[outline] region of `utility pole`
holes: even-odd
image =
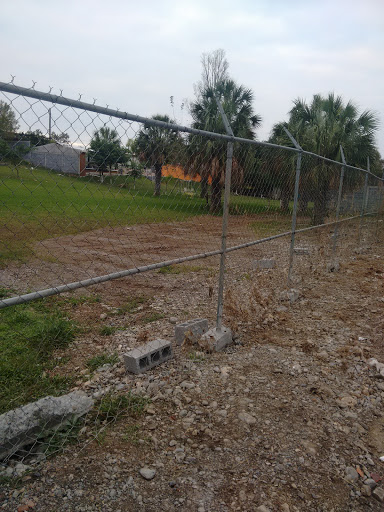
[[[51,120],[52,122],[51,115],[51,108],[48,109],[49,121],[49,138],[51,141],[51,123],[52,125]]]

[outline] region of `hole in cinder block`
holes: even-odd
[[[162,351],[162,355],[163,359],[164,357],[168,357],[171,353],[171,348],[169,347],[165,347]]]
[[[153,363],[159,361],[160,357],[160,352],[158,351],[151,354],[151,362]]]
[[[149,365],[149,362],[148,357],[144,357],[139,360],[139,367],[142,368],[143,368]]]

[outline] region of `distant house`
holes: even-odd
[[[77,174],[83,177],[86,173],[86,152],[83,150],[64,145],[57,143],[51,143],[35,147],[22,158],[35,166],[39,166],[66,174]]]

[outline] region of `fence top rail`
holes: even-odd
[[[224,141],[228,141],[279,149],[308,155],[339,166],[345,165],[346,168],[366,173],[376,178],[380,181],[384,181],[384,179],[377,176],[368,170],[356,167],[333,160],[302,149],[249,139],[197,129],[173,123],[169,123],[137,115],[127,113],[119,110],[88,103],[66,97],[36,90],[34,87],[28,88],[18,86],[12,83],[0,82],[0,91],[21,96],[79,109],[125,120],[159,127],[170,130],[178,131],[211,138],[220,139]]]

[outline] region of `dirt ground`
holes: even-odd
[[[101,297],[99,303],[86,302],[71,306],[71,316],[95,325],[119,328],[110,336],[82,334],[66,355],[67,361],[57,372],[78,372],[76,387],[97,400],[111,393],[123,395],[130,391],[136,396],[149,398],[143,415],[122,414],[113,422],[94,430],[95,415],[90,415],[73,444],[62,444],[60,452],[34,465],[30,457],[10,460],[10,468],[21,462],[30,468],[17,482],[4,483],[0,491],[0,509],[7,511],[188,511],[207,512],[248,511],[271,512],[308,511],[335,512],[384,510],[384,461],[384,380],[371,358],[383,363],[384,247],[382,225],[368,220],[358,248],[356,224],[344,225],[340,232],[339,271],[330,273],[332,232],[331,228],[297,236],[296,246],[308,248],[308,254],[295,255],[293,282],[287,287],[288,239],[281,239],[229,254],[226,276],[224,324],[232,329],[235,342],[221,353],[206,353],[197,345],[174,346],[174,359],[136,377],[125,372],[122,354],[154,338],[173,340],[174,324],[193,318],[207,318],[213,327],[216,313],[218,257],[208,258],[180,266],[180,273],[150,272],[87,289]],[[182,223],[179,235],[167,238],[158,230],[158,238],[146,246],[142,230],[141,262],[154,251],[159,262],[167,255],[202,247],[192,236],[187,244]],[[85,368],[88,358],[104,352],[117,352],[120,361],[91,373]],[[65,246],[68,259],[67,274],[74,268],[69,238],[49,242],[49,254]],[[113,253],[100,254],[94,268],[107,271],[114,266]],[[276,258],[276,269],[256,270],[253,261],[260,258]],[[247,233],[232,224],[231,243],[246,239]],[[86,245],[91,237],[83,235],[83,262],[93,257]],[[149,481],[139,473],[145,468],[153,471]],[[8,281],[15,281],[16,268],[8,270]],[[102,232],[93,233],[93,241],[102,239]],[[123,308],[136,297],[135,307]],[[121,254],[116,256],[123,267]],[[19,268],[19,276],[27,270]]]

